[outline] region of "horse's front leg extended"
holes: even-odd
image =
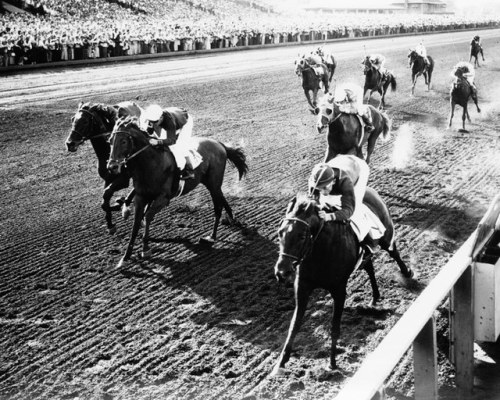
[[[466,130],[465,127],[465,122],[466,118],[468,115],[467,110],[467,106],[466,106],[464,107],[463,108],[463,112],[462,116],[463,128],[464,132]]]
[[[125,254],[120,261],[118,265],[118,268],[126,266],[131,257],[136,238],[139,230],[141,226],[144,214],[144,210],[146,205],[145,199],[141,196],[136,196],[135,202],[136,208],[134,217],[134,221],[131,234],[129,241]]]
[[[315,104],[314,106],[310,96],[309,90],[304,89],[304,92],[309,105],[311,106],[314,111],[315,108]]]
[[[334,310],[332,319],[331,330],[331,341],[332,339],[330,358],[330,366],[332,369],[336,369],[336,363],[337,343],[340,336],[340,330],[341,318],[343,313],[346,295],[345,286],[341,289],[340,287],[335,293],[331,293],[334,300]]]
[[[450,128],[452,124],[452,120],[454,115],[455,105],[456,105],[454,101],[452,101],[450,102],[451,106],[451,109],[449,121],[448,128]]]
[[[290,357],[294,340],[300,328],[307,306],[308,301],[312,290],[299,282],[298,283],[298,277],[295,282],[295,308],[284,347],[271,374],[273,376],[278,375],[284,368]]]
[[[166,197],[162,196],[156,199],[152,202],[149,205],[144,216],[144,229],[142,245],[142,250],[141,256],[144,260],[151,256],[151,251],[149,247],[149,235],[150,227],[155,215],[164,207],[168,205],[170,200]]]
[[[121,205],[117,204],[112,206],[110,204],[111,199],[114,193],[124,188],[128,187],[128,179],[125,180],[120,177],[110,182],[106,180],[106,185],[103,194],[103,200],[101,204],[101,207],[105,213],[105,217],[109,234],[114,234],[116,231],[116,227],[112,221],[112,212],[120,210]]]
[[[132,189],[127,196],[122,206],[122,217],[127,220],[131,213],[131,203],[135,195],[135,189]]]

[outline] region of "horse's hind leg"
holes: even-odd
[[[463,107],[462,120],[463,124],[463,128],[464,132],[466,130],[465,125],[465,121],[467,116],[468,117],[467,107],[465,107],[467,106]],[[469,121],[470,123],[470,118]]]
[[[394,242],[391,250],[387,249],[384,249],[387,251],[391,258],[393,258],[396,262],[397,263],[402,274],[405,278],[412,278],[414,275],[413,271],[410,269],[402,259],[398,250],[395,242]]]
[[[367,273],[368,274],[372,290],[373,295],[371,305],[375,306],[378,301],[381,298],[377,282],[375,276],[374,268],[373,264],[372,255],[369,255],[363,263],[362,267]]]

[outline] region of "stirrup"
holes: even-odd
[[[190,169],[183,169],[185,170],[181,171],[180,178],[182,180],[184,180],[193,179],[195,176],[194,170]]]

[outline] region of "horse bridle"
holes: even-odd
[[[311,225],[307,222],[299,218],[293,217],[288,218],[283,218],[280,224],[280,227],[285,221],[293,222],[297,222],[302,224],[306,226],[307,230],[307,238],[304,243],[299,252],[299,256],[298,256],[280,251],[279,256],[292,259],[293,261],[292,266],[295,272],[298,267],[309,253],[323,228],[324,222],[321,218],[321,224],[319,229],[316,235],[313,235],[311,229]]]
[[[130,155],[126,155],[122,161],[118,161],[113,159],[110,159],[110,161],[114,161],[119,165],[126,165],[128,161],[129,161],[134,158],[152,145],[148,143],[148,144]],[[131,146],[132,148],[133,144],[133,138],[131,134],[127,131],[123,130],[118,130],[114,132],[111,132],[111,134],[116,135],[120,133],[125,134],[132,145]]]
[[[90,116],[91,120],[91,124],[89,130],[91,130],[94,125],[97,124],[99,130],[107,130],[101,118],[93,112],[85,109],[80,109],[79,111]],[[77,133],[80,137],[82,143],[88,140],[92,140],[100,137],[104,137],[108,136],[113,132],[109,131],[106,131],[90,137],[83,134],[79,131],[75,129],[71,131]]]

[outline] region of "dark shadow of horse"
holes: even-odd
[[[397,89],[397,84],[395,75],[391,71],[387,71],[384,75],[378,69],[374,67],[370,61],[370,57],[366,56],[362,63],[364,66],[365,81],[363,91],[363,101],[368,104],[373,92],[378,92],[380,95],[379,109],[385,109],[385,96],[389,87],[394,91]]]
[[[421,75],[425,76],[424,77],[428,92],[431,88],[432,75],[435,63],[431,56],[427,56],[428,62],[429,60],[429,64],[427,67],[423,57],[414,50],[410,50],[409,55],[408,53],[409,62],[412,72],[412,86],[411,95],[414,95],[415,85],[416,87],[417,78]]]
[[[325,95],[329,89],[329,72],[327,66],[323,64],[318,64],[313,67],[307,60],[305,56],[303,55],[296,60],[295,61],[295,72],[302,80],[302,86],[308,103],[313,111],[316,107],[317,103],[318,92],[320,89],[320,83],[322,83]],[[315,69],[319,72],[319,76],[315,70]]]
[[[275,274],[278,280],[289,285],[293,284],[295,293],[295,309],[284,347],[273,370],[272,375],[276,375],[281,373],[290,357],[294,340],[300,328],[307,306],[308,301],[314,289],[320,288],[328,291],[334,300],[334,309],[331,324],[331,337],[330,368],[336,368],[337,341],[340,335],[340,324],[346,298],[347,283],[358,262],[367,271],[373,291],[372,305],[376,304],[380,296],[371,257],[367,257],[362,263],[359,240],[350,225],[336,221],[326,223],[317,215],[321,207],[317,200],[299,193],[289,204],[285,216],[278,230],[279,246],[279,257],[275,266]],[[413,272],[402,260],[394,242],[394,227],[386,205],[375,190],[368,187],[363,201],[380,219],[386,228],[384,236],[377,243],[397,262],[401,274],[408,283],[412,282]]]
[[[465,77],[458,77],[457,83],[452,85],[450,91],[450,104],[451,108],[449,121],[448,128],[450,128],[452,124],[452,120],[454,115],[455,107],[457,104],[461,106],[463,110],[462,117],[462,131],[467,133],[465,126],[465,118],[471,123],[470,117],[468,111],[468,106],[469,98],[472,98],[479,114],[481,111],[478,105],[478,101],[477,97],[473,95],[473,91],[470,84]]]
[[[237,168],[240,180],[247,172],[246,157],[242,149],[231,147],[213,139],[205,138],[191,138],[202,158],[202,162],[194,171],[195,177],[186,181],[182,186],[174,157],[169,148],[163,149],[155,149],[150,145],[148,134],[139,128],[137,119],[128,117],[118,120],[110,138],[111,150],[108,168],[112,173],[119,174],[125,164],[132,177],[135,191],[135,210],[133,227],[128,245],[125,254],[119,263],[118,267],[126,266],[131,257],[133,248],[139,229],[144,221],[144,232],[142,242],[142,257],[147,258],[152,254],[149,245],[149,229],[155,215],[175,197],[187,194],[197,187],[199,183],[203,183],[209,191],[214,205],[215,220],[212,232],[208,237],[202,238],[202,242],[211,244],[216,240],[218,225],[224,208],[230,222],[234,222],[232,211],[221,190],[226,165],[228,160]]]
[[[328,95],[323,97],[316,111],[318,115],[316,126],[318,133],[324,133],[327,127],[327,148],[324,161],[327,162],[338,154],[353,154],[363,159],[369,163],[378,138],[382,133],[382,140],[386,141],[390,138],[391,124],[387,115],[370,105],[365,105],[368,107],[372,117],[372,122],[374,129],[368,133],[357,115],[341,112],[339,104],[335,103],[333,95]],[[367,144],[367,153],[365,158],[363,152],[363,146]]]
[[[116,121],[119,117],[128,116],[134,116],[139,117],[143,110],[133,102],[127,101],[113,105],[106,105],[99,103],[80,103],[76,112],[72,118],[72,124],[71,131],[65,142],[66,147],[69,152],[76,152],[80,145],[86,141],[90,141],[98,160],[98,174],[104,181],[104,185],[103,200],[100,207],[104,210],[108,232],[112,234],[116,232],[116,227],[112,220],[112,212],[121,210],[122,203],[129,207],[134,195],[133,189],[125,198],[120,199],[112,206],[109,204],[114,193],[129,186],[130,177],[126,169],[123,169],[121,173],[117,175],[111,174],[108,170],[106,165],[110,154],[110,145],[107,140],[112,131]]]
[[[471,43],[470,53],[470,57],[469,61],[470,63],[473,57],[474,59],[474,66],[480,67],[479,66],[479,53],[481,56],[484,63],[485,60],[482,46],[475,41],[473,40]]]

